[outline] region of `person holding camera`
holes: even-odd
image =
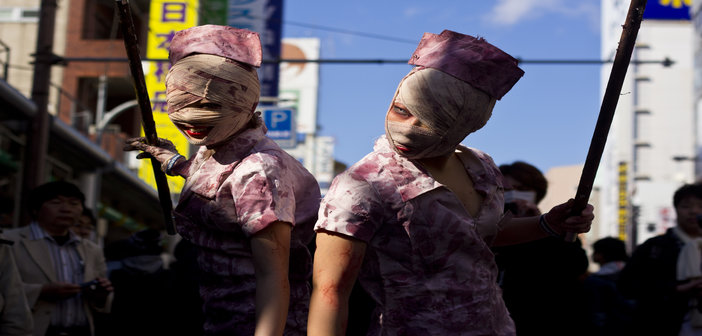
[[[74,184],[62,181],[56,181],[41,185],[30,192],[29,204],[33,221],[27,226],[5,231],[6,238],[15,242],[12,246],[14,255],[28,303],[33,313],[34,327],[34,335],[72,335],[85,336],[94,335],[93,311],[109,312],[113,295],[111,282],[106,278],[106,264],[101,248],[89,240],[81,238],[69,229],[75,225],[84,208],[85,196]]]
[[[702,228],[699,220],[702,215],[702,184],[698,183],[682,185],[673,195],[673,203],[676,214],[676,226],[667,230],[665,234],[650,238],[634,250],[633,254],[619,275],[618,286],[622,294],[626,297],[635,300],[632,334],[653,335],[702,335],[702,272]]]

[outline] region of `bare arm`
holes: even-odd
[[[535,240],[547,237],[547,233],[540,228],[538,224],[539,218],[538,216],[531,217],[513,218],[501,228],[493,244],[495,246],[512,245]]]
[[[288,274],[291,227],[290,223],[277,221],[273,223],[266,228],[254,234],[251,240],[251,245],[256,278],[256,328],[255,335],[282,335],[285,327],[287,317],[290,293]]]
[[[556,206],[544,215],[549,227],[559,235],[563,235],[567,232],[572,232],[581,233],[589,231],[594,216],[593,212],[594,210],[593,206],[588,204],[579,216],[570,216],[570,210],[573,204],[572,199],[567,202]],[[522,243],[546,237],[550,235],[540,226],[540,216],[533,217],[513,218],[502,226],[493,244],[495,246],[502,246]]]
[[[344,335],[346,330],[348,318],[348,302],[350,294],[362,264],[367,243],[336,234],[320,231],[317,235],[317,247],[314,259],[313,288],[308,321],[308,335],[312,336],[319,335],[327,336],[332,335]]]

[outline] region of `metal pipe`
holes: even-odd
[[[148,144],[154,146],[158,145],[158,139],[150,101],[147,90],[140,57],[139,47],[130,7],[128,0],[116,0],[117,8],[119,12],[125,46],[129,61],[129,65],[134,83],[136,96],[141,113],[143,130]],[[165,223],[166,231],[171,235],[176,235],[173,216],[173,205],[171,199],[168,183],[165,173],[161,169],[161,164],[152,156],[151,161]]]
[[[575,202],[572,208],[571,215],[579,215],[587,205],[593,186],[596,175],[619,98],[627,70],[629,66],[647,0],[632,0],[627,14],[609,78],[598,118],[575,197]],[[572,242],[576,240],[578,234],[567,232],[565,239]]]
[[[55,22],[57,6],[57,0],[41,0],[37,38],[31,99],[36,105],[38,111],[27,127],[27,145],[25,149],[25,165],[22,184],[22,200],[26,202],[27,193],[44,182],[46,178],[46,165],[49,131],[49,121],[48,104],[51,69],[53,58],[53,49]],[[28,221],[30,216],[26,207],[22,207],[21,216],[22,221]]]

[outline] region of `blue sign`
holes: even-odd
[[[261,43],[263,60],[275,60],[280,59],[281,51],[283,0],[228,0],[227,24],[234,27],[251,30],[259,33]],[[279,65],[277,62],[264,62],[259,69],[258,73],[260,80],[260,95],[266,97],[278,97]]]
[[[283,148],[294,148],[297,143],[296,124],[294,119],[295,115],[295,111],[291,108],[270,107],[262,107],[262,114],[265,124],[268,129],[267,136],[275,141]]]
[[[691,0],[652,0],[647,2],[645,10],[643,15],[643,19],[666,20],[690,20],[690,10]]]
[[[264,38],[261,42],[262,48],[263,59],[273,60],[281,59],[282,39],[283,0],[268,0],[266,6],[266,10]],[[261,65],[261,71],[262,77],[260,81],[261,96],[278,97],[279,89],[279,71],[280,65],[276,62],[266,62]]]

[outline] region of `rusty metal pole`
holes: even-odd
[[[24,223],[29,218],[26,202],[26,196],[30,190],[45,182],[46,176],[46,165],[50,118],[48,110],[51,68],[53,61],[53,48],[57,0],[41,0],[36,46],[31,100],[36,104],[37,109],[36,113],[27,126],[26,139],[26,144],[23,161],[23,174],[21,194],[23,201],[21,205],[20,220]]]
[[[587,205],[594,183],[595,178],[604,149],[626,74],[628,69],[645,8],[647,0],[632,0],[626,17],[610,75],[603,98],[599,115],[576,193],[574,198],[575,202],[572,208],[571,215],[579,215]],[[565,241],[574,242],[577,238],[577,233],[567,232]]]
[[[131,12],[130,4],[128,0],[116,0],[116,4],[122,28],[123,37],[128,58],[137,100],[142,120],[142,125],[148,144],[154,146],[158,145],[158,138],[154,119],[143,72],[137,36]],[[163,212],[165,227],[168,234],[175,235],[176,233],[173,214],[173,205],[171,199],[167,178],[165,174],[161,169],[161,165],[156,159],[152,157],[151,162],[160,203]]]

